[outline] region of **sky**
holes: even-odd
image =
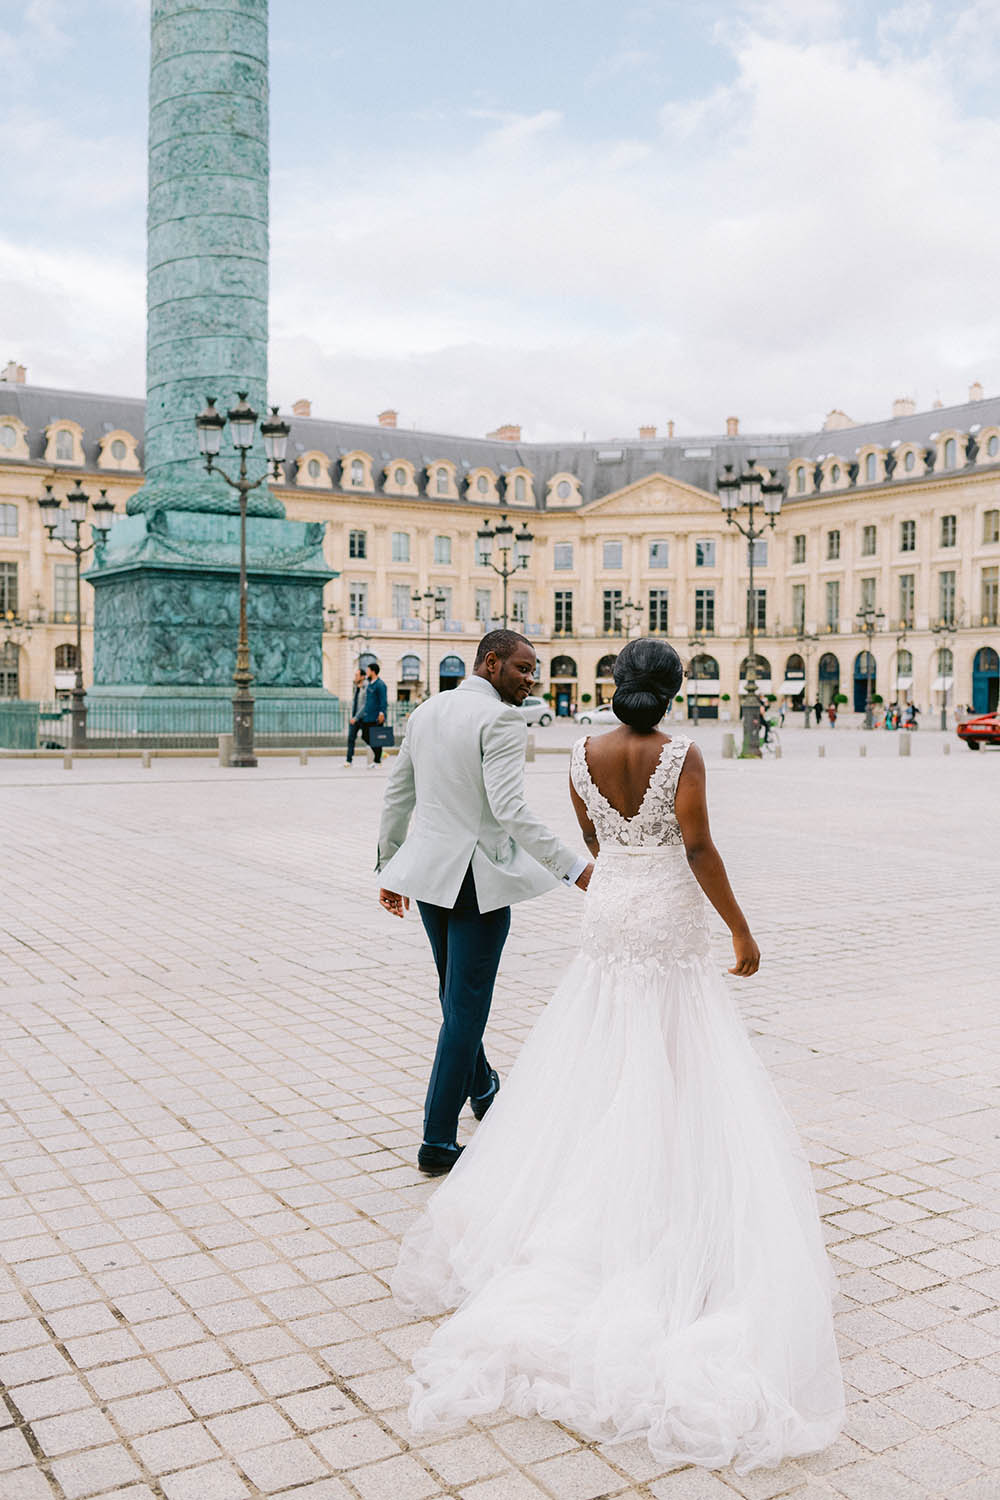
[[[746,432],[816,429],[832,407],[859,421],[888,417],[895,397],[962,402],[973,380],[1000,392],[1000,301],[997,297],[1000,13],[996,0],[730,0],[493,0],[271,0],[271,399],[285,405],[308,396],[315,416],[366,422],[391,405],[403,426],[476,435],[513,421],[531,441],[625,438],[647,423],[686,434],[718,433],[733,414]],[[149,0],[6,0],[0,12],[0,120],[6,144],[0,198],[0,359],[25,363],[31,383],[142,396],[144,389],[145,154]]]

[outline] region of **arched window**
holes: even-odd
[[[418,682],[420,678],[420,658],[414,654],[407,654],[402,657],[400,664],[400,681],[405,682]]]
[[[515,478],[514,492],[516,501],[523,502],[526,500],[526,481],[524,475],[517,475]]]
[[[449,492],[449,474],[447,469],[443,468],[438,468],[436,472],[436,491],[438,495],[447,495]]]
[[[596,674],[597,679],[609,680],[613,678],[613,674],[615,663],[618,658],[614,655],[606,655],[600,659],[597,665]]]
[[[60,671],[75,670],[77,665],[77,654],[75,644],[69,643],[56,646],[54,657],[55,670]]]
[[[720,675],[718,663],[716,659],[706,654],[700,654],[691,659],[688,670],[688,677],[695,680],[704,681],[718,680]]]
[[[309,477],[316,479],[320,477],[321,468],[319,460],[313,458],[308,461],[307,470]]]
[[[561,480],[557,486],[557,494],[559,498],[564,499],[569,498],[572,492],[572,484],[567,480]]]
[[[915,467],[916,455],[912,449],[905,452],[903,463],[904,470],[911,473]]]
[[[476,488],[480,494],[486,494],[489,489],[489,481],[486,475],[481,474],[477,477],[476,484]]]
[[[364,484],[365,474],[363,461],[359,458],[354,458],[351,462],[351,483],[356,486],[360,486]]]
[[[1000,437],[993,433],[988,440],[987,447],[987,453],[989,457],[996,457],[1000,451]]]
[[[953,653],[950,647],[941,647],[937,653],[937,671],[940,676],[947,676],[952,674],[953,670]]]
[[[754,658],[757,681],[770,681],[772,675],[770,661],[757,653]],[[741,681],[745,680],[750,658],[746,656],[740,664],[739,673]]]
[[[114,439],[111,444],[111,455],[116,461],[120,462],[125,459],[127,451],[126,445],[122,439]]]
[[[786,661],[785,674],[786,678],[790,675],[804,674],[805,670],[805,664],[801,655],[797,654],[791,654]]]
[[[912,675],[913,669],[913,661],[912,652],[905,648],[901,648],[897,654],[897,676],[901,676]]]
[[[55,456],[57,461],[72,461],[74,457],[74,449],[73,434],[65,428],[56,433]]]
[[[875,453],[870,453],[866,456],[865,463],[865,481],[871,483],[876,481],[877,475],[877,459]]]
[[[577,666],[575,660],[568,656],[562,655],[554,658],[551,665],[550,675],[551,679],[575,679],[577,675]]]
[[[10,449],[16,446],[17,440],[17,432],[14,426],[8,423],[0,424],[0,447]]]
[[[19,679],[19,670],[20,648],[11,640],[0,647],[0,699],[15,699],[19,697],[20,684]]]
[[[397,467],[394,472],[394,481],[397,486],[402,487],[406,485],[407,481],[407,473],[405,469],[401,467]]]
[[[803,494],[806,489],[806,471],[805,467],[800,465],[796,468],[795,475],[795,485],[796,493]]]
[[[359,668],[364,672],[371,665],[377,664],[378,660],[376,656],[370,652],[364,652],[359,655],[358,664]]]
[[[956,442],[952,437],[946,440],[944,447],[944,468],[954,468],[956,464]]]
[[[873,655],[865,649],[857,654],[854,670],[856,675],[866,676],[870,673],[874,676],[875,668],[875,660]]]
[[[819,663],[819,682],[833,685],[833,692],[839,691],[840,670],[838,658],[832,653],[824,653],[821,657]]]

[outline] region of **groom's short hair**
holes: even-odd
[[[506,660],[522,645],[532,646],[524,635],[507,629],[490,631],[481,640],[478,646],[474,666],[478,667],[484,663],[488,655],[492,653],[501,660]]]

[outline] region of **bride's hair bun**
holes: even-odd
[[[612,703],[613,711],[620,720],[638,732],[650,732],[662,720],[683,679],[683,667],[677,652],[665,641],[654,638],[641,638],[628,643],[617,657],[613,672],[616,688]]]

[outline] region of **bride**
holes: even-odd
[[[401,1304],[427,1315],[455,1309],[415,1358],[410,1420],[416,1431],[439,1430],[499,1409],[557,1420],[593,1441],[643,1437],[664,1468],[685,1462],[745,1472],[827,1447],[842,1428],[845,1400],[831,1316],[832,1275],[823,1243],[808,1161],[711,958],[706,896],[732,933],[735,976],[753,976],[761,958],[708,829],[703,757],[687,738],[657,729],[682,680],[681,662],[668,643],[644,638],[628,643],[616,659],[614,709],[623,727],[573,747],[569,789],[586,844],[598,857],[586,899],[579,950],[470,1145],[405,1237],[391,1287]]]

